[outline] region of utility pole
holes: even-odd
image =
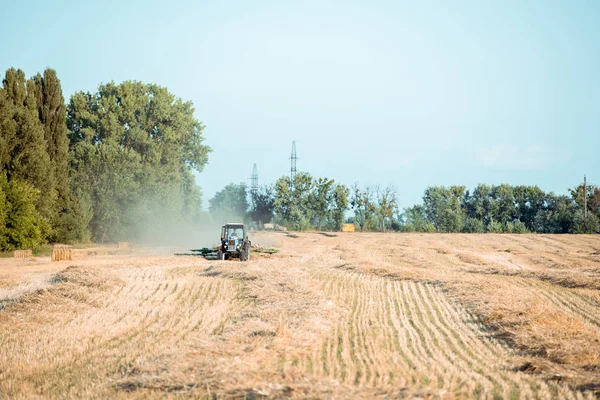
[[[587,187],[586,176],[584,173],[584,221],[587,222]]]
[[[290,174],[291,182],[291,186],[294,187],[297,169],[296,168],[296,163],[297,159],[295,141],[293,141],[292,147],[291,158],[290,156],[291,164]]]
[[[250,192],[252,196],[256,195],[258,191],[258,175],[256,162],[253,166],[253,169],[251,177],[251,181]]]

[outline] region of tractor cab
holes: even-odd
[[[221,245],[219,249],[219,259],[224,260],[232,258],[240,258],[241,261],[248,261],[249,259],[250,248],[251,244],[246,234],[245,225],[241,223],[229,223],[222,226],[221,233]]]

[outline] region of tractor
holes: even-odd
[[[244,224],[240,223],[226,223],[221,230],[221,244],[218,249],[218,260],[225,260],[238,258],[242,261],[249,261],[250,257],[250,253],[251,243],[247,236]]]

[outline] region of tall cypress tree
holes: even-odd
[[[47,151],[54,170],[57,190],[60,191],[67,187],[68,173],[68,142],[66,122],[66,108],[60,82],[54,69],[45,69],[43,76],[38,73],[33,79],[35,86],[35,94],[38,114],[40,122],[43,124]]]
[[[68,152],[69,142],[67,134],[66,117],[66,108],[60,82],[55,71],[47,68],[42,75],[38,73],[33,79],[39,120],[43,125],[47,153],[51,162],[57,199],[54,205],[52,215],[52,225],[55,229],[51,241],[71,241],[84,239],[81,237],[73,237],[72,216],[68,215],[78,208],[76,204],[77,200],[71,193],[68,181]],[[81,231],[78,227],[76,231]]]
[[[0,153],[0,168],[6,172],[8,180],[17,179],[25,181],[38,190],[40,194],[36,202],[36,206],[42,217],[52,221],[55,217],[55,204],[57,195],[54,170],[47,149],[43,126],[39,119],[38,110],[35,93],[35,84],[33,80],[26,81],[23,71],[10,68],[6,73],[0,95],[2,112],[0,116],[0,135],[3,149]]]

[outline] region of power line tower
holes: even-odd
[[[297,171],[296,166],[297,159],[295,141],[293,141],[292,147],[291,158],[290,156],[291,164],[290,175],[292,188],[294,185]]]
[[[252,174],[250,180],[251,180],[250,191],[251,195],[254,196],[258,191],[258,175],[256,162],[253,166]]]
[[[586,176],[584,173],[584,221],[587,222],[587,185]]]

